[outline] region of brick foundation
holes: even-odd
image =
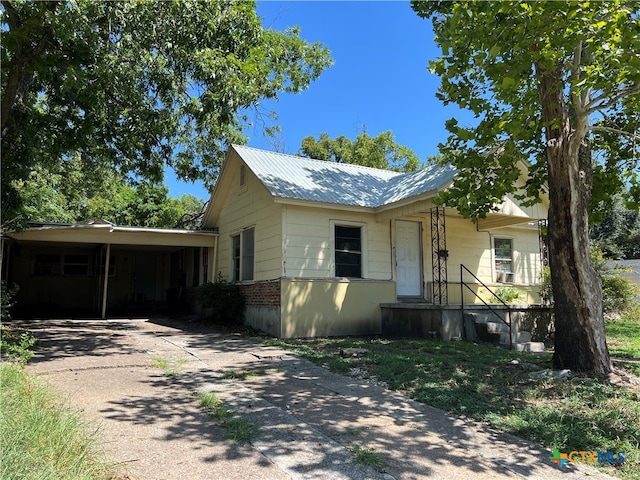
[[[261,281],[251,284],[241,284],[239,288],[245,299],[247,307],[280,307],[281,301],[281,282],[279,278],[275,280]]]

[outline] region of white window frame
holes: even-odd
[[[515,244],[514,237],[501,235],[492,237],[492,254],[494,277],[497,282],[506,283],[515,283]],[[497,256],[496,241],[509,241],[511,245],[510,258],[502,257]],[[510,262],[511,267],[509,271],[500,269],[498,269],[497,262],[506,260]]]
[[[231,281],[236,282],[254,281],[255,277],[255,225],[244,228],[231,235]],[[248,252],[247,243],[250,231],[253,238],[252,251]]]
[[[359,222],[339,220],[330,220],[332,262],[331,267],[331,273],[333,277],[338,278],[363,279],[368,278],[367,231],[367,224],[363,222]],[[338,277],[336,273],[336,227],[341,227],[360,228],[361,239],[360,237],[361,245],[360,255],[361,261],[361,277]]]

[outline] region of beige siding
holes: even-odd
[[[281,308],[282,322],[281,337],[286,338],[324,336],[379,334],[381,330],[381,314],[380,303],[395,302],[395,283],[390,281],[331,279],[282,279],[282,304]]]
[[[477,232],[475,225],[470,220],[457,216],[447,216],[446,221],[446,232],[447,248],[449,252],[448,267],[448,278],[450,282],[460,282],[460,264],[464,265],[484,282],[492,282],[491,251],[492,246],[490,235],[485,232]]]
[[[464,265],[483,281],[488,284],[496,284],[495,276],[492,238],[512,238],[513,244],[514,269],[516,274],[514,284],[539,284],[540,266],[539,238],[537,229],[529,227],[516,227],[495,229],[489,232],[478,232],[471,221],[456,216],[446,217],[446,232],[447,248],[449,252],[448,265],[448,278],[450,282],[460,282],[460,264]],[[426,253],[430,256],[431,251],[428,238],[425,244]]]
[[[539,284],[541,276],[541,265],[538,229],[522,227],[524,228],[507,228],[497,229],[492,232],[492,235],[497,238],[513,238],[513,246],[514,268],[516,273],[515,280],[515,284]]]
[[[285,277],[330,278],[334,276],[334,256],[332,240],[333,236],[332,227],[336,224],[343,224],[363,225],[365,242],[363,248],[363,277],[370,279],[388,280],[392,277],[389,229],[389,222],[376,223],[374,215],[335,210],[327,210],[288,205],[286,208],[284,234]]]
[[[222,273],[223,278],[229,280],[231,275],[232,250],[231,236],[248,227],[255,226],[254,280],[264,280],[278,278],[282,275],[281,253],[282,249],[281,221],[282,217],[281,211],[282,207],[275,203],[262,184],[246,169],[246,176],[247,180],[246,187],[240,187],[240,169],[236,167],[225,180],[231,182],[229,193],[224,200],[218,221],[219,231],[219,239],[217,265],[217,271]]]
[[[546,218],[547,216],[547,209],[541,202],[532,206],[521,206],[512,194],[508,194],[505,198],[503,203],[498,208],[498,212],[504,214],[523,217],[529,217],[533,219]]]

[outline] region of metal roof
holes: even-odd
[[[311,159],[304,157],[271,152],[244,146],[233,145],[234,150],[274,197],[374,208],[390,204],[444,187],[451,181],[456,172],[452,166],[429,166],[417,172],[403,173],[360,166]]]

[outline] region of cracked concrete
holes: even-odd
[[[50,382],[70,405],[82,411],[87,419],[97,424],[107,455],[135,480],[186,479],[434,479],[611,479],[589,466],[571,464],[559,469],[549,461],[551,452],[543,447],[419,403],[361,379],[337,375],[285,351],[252,343],[240,336],[160,319],[128,319],[124,320],[37,320],[21,322],[37,336],[36,355],[27,367]],[[213,392],[239,417],[256,425],[259,433],[249,444],[228,440],[226,430],[198,404],[197,393]],[[353,461],[352,447],[367,449],[385,464],[383,472]],[[258,372],[244,380],[224,378],[231,369]],[[167,370],[153,366],[153,357],[166,360]]]

